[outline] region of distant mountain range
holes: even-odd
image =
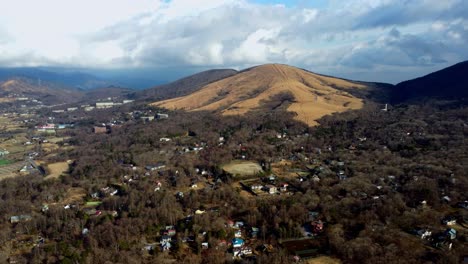
[[[143,92],[155,101],[150,105],[175,110],[216,112],[225,115],[243,115],[249,112],[258,111],[270,111],[281,110],[295,113],[295,119],[311,125],[316,125],[318,120],[323,116],[352,109],[362,108],[364,100],[376,100],[382,102],[382,97],[386,101],[393,103],[413,102],[430,98],[466,98],[468,94],[468,62],[463,62],[420,78],[403,82],[397,85],[351,81],[314,73],[287,65],[271,64],[255,67],[239,72],[223,70],[218,70],[216,75],[212,72],[205,72],[185,78],[170,84],[154,88]],[[219,73],[228,75],[223,78]]]
[[[83,72],[68,69],[54,68],[0,68],[0,99],[4,100],[12,94],[38,99],[53,104],[95,100],[99,98],[116,97],[130,98],[149,103],[155,106],[171,109],[183,109],[189,111],[199,111],[203,110],[215,112],[225,115],[240,115],[253,111],[283,110],[296,113],[296,119],[312,125],[322,116],[332,113],[361,108],[364,100],[394,103],[416,102],[429,98],[440,98],[444,99],[463,98],[468,97],[468,60],[422,77],[400,83],[396,85],[353,81],[318,74],[290,66],[278,64],[267,64],[239,71],[231,69],[216,69],[201,72],[170,83],[143,90],[133,90],[120,87],[107,79]]]
[[[47,104],[73,103],[83,97],[83,92],[50,82],[44,81],[38,82],[35,80],[24,77],[13,77],[4,81],[0,81],[0,98],[10,97],[19,98],[24,97],[39,100]]]
[[[78,89],[87,90],[112,85],[113,83],[93,75],[77,71],[58,69],[52,70],[40,68],[0,68],[0,81],[5,81],[14,78],[26,78],[36,82],[40,86],[42,82],[54,83],[54,84]]]

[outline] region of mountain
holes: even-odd
[[[198,73],[178,80],[168,84],[162,85],[135,93],[135,98],[140,99],[156,101],[157,100],[163,100],[176,97],[183,96],[187,95],[196,91],[202,87],[211,83],[234,75],[238,73],[236,70],[230,69],[215,69]]]
[[[396,103],[407,101],[415,101],[427,98],[434,98],[447,99],[464,98],[468,98],[468,61],[465,61],[452,66],[419,78],[402,82],[396,85],[392,90],[392,101]]]
[[[64,85],[62,86],[77,88],[85,90],[112,85],[111,82],[87,73],[76,70],[61,68],[43,68],[39,67],[37,68],[0,68],[0,81],[5,81],[14,78],[26,78],[34,80],[38,82],[42,81],[54,83]]]
[[[83,98],[83,101],[94,101],[102,99],[111,98],[127,99],[130,95],[134,93],[134,90],[129,89],[120,87],[110,86],[111,87],[98,88],[86,91],[86,92]]]
[[[12,98],[25,97],[39,100],[47,104],[56,104],[76,102],[82,98],[83,94],[81,91],[56,84],[47,82],[38,82],[35,80],[23,77],[14,77],[0,82],[0,97],[3,98],[7,97]]]
[[[361,83],[320,75],[290,66],[277,64],[268,64],[245,70],[237,74],[209,84],[188,95],[152,103],[151,105],[174,110],[179,109],[190,111],[211,111],[218,112],[224,115],[242,115],[251,111],[269,111],[277,109],[282,109],[296,114],[295,119],[311,125],[316,125],[319,118],[332,113],[346,111],[352,109],[360,109],[363,105],[363,100],[354,94],[362,94],[371,89],[371,84]]]

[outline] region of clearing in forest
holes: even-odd
[[[48,170],[50,174],[45,177],[44,179],[52,179],[57,178],[68,171],[69,167],[69,164],[66,162],[58,162],[56,163],[52,163],[47,165]]]
[[[261,167],[257,162],[249,161],[238,160],[234,160],[229,163],[222,166],[222,169],[227,172],[234,176],[238,176],[242,177],[249,176],[253,176],[259,173],[262,173],[263,171]]]

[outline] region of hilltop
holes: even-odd
[[[295,119],[306,123],[311,126],[316,125],[319,118],[333,113],[362,108],[363,100],[354,95],[353,90],[365,90],[371,87],[365,84],[317,74],[301,69],[286,65],[274,64],[267,64],[245,70],[239,73],[207,85],[188,95],[152,103],[151,105],[174,110],[179,109],[190,111],[214,111],[226,115],[243,115],[251,111],[269,111],[277,109],[282,109],[296,114]]]

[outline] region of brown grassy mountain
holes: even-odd
[[[160,100],[188,95],[196,91],[202,87],[216,81],[223,79],[227,77],[232,76],[238,73],[236,70],[228,69],[215,69],[202,72],[189,76],[168,84],[158,86],[153,88],[138,92],[134,95],[136,99],[151,100],[151,101]]]
[[[65,87],[55,84],[47,82],[43,82],[39,83],[30,79],[22,77],[14,77],[7,80],[0,82],[0,97],[26,97],[40,100],[47,104],[51,104],[68,103],[75,102],[81,99],[83,95],[83,93],[77,90]]]
[[[296,120],[304,122],[310,125],[316,125],[319,118],[332,113],[362,108],[363,104],[362,99],[352,95],[353,91],[368,91],[369,85],[321,75],[286,65],[268,64],[249,69],[227,78],[211,83],[188,95],[153,103],[150,105],[171,109],[181,109],[189,111],[214,111],[226,115],[242,115],[251,111],[272,111],[271,106],[268,102],[288,94],[286,111],[296,113]]]

